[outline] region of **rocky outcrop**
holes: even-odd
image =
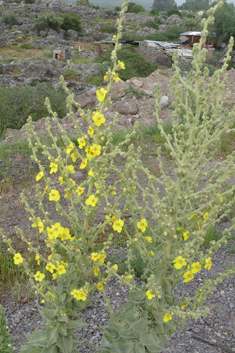
[[[158,47],[149,45],[148,41],[143,41],[139,43],[139,52],[143,55],[144,55],[146,59],[152,63],[155,63],[162,67],[166,67],[168,68],[172,67],[172,58],[167,55],[164,52],[163,54],[163,50]]]

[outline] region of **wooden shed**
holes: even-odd
[[[188,31],[190,32],[185,32],[180,34],[179,39],[180,43],[182,44],[191,45],[191,46],[195,43],[199,43],[199,42],[201,38],[201,32],[195,31]],[[205,45],[208,46],[213,46],[213,48],[217,49],[217,45],[212,43],[207,39]]]
[[[68,48],[58,48],[53,50],[53,59],[55,59],[63,61],[67,61],[70,57],[71,53],[70,54],[70,49]]]

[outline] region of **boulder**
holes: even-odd
[[[78,32],[73,30],[68,30],[66,34],[68,40],[77,41],[78,36]]]
[[[137,114],[139,110],[136,101],[132,100],[122,100],[117,102],[116,107],[117,112],[124,115],[129,115],[127,114],[133,115]]]
[[[169,97],[164,95],[164,96],[161,97],[159,102],[159,106],[161,110],[162,110],[169,106],[170,105],[170,101]]]
[[[112,100],[120,98],[124,96],[125,94],[125,90],[129,88],[129,84],[120,81],[119,83],[114,83],[113,86],[113,91],[111,93],[111,98]]]
[[[82,109],[91,109],[94,105],[95,107],[96,101],[95,96],[90,92],[85,90],[82,94],[77,97],[76,100],[80,105]]]
[[[174,14],[170,16],[166,21],[167,24],[176,25],[181,26],[184,22],[184,21],[179,15],[175,14]]]

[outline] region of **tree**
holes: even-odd
[[[214,16],[215,20],[213,25],[210,26],[209,31],[209,38],[213,40],[215,42],[219,44],[221,43],[225,43],[227,44],[231,36],[235,37],[235,8],[233,4],[230,4],[224,3],[224,5],[216,12]]]
[[[192,11],[194,12],[202,10],[208,10],[210,7],[211,2],[212,4],[212,0],[187,0],[180,6],[180,10],[181,9]]]
[[[154,2],[152,6],[152,9],[157,9],[159,11],[165,11],[176,8],[177,10],[177,4],[176,6],[175,0],[154,0]]]

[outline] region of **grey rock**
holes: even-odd
[[[88,91],[84,91],[84,93],[82,95],[78,96],[76,100],[80,105],[82,109],[91,109],[94,105],[95,107],[96,101],[95,96],[93,95]]]
[[[161,109],[162,110],[169,106],[170,105],[170,101],[169,97],[168,97],[164,95],[164,96],[161,97],[159,103],[159,105]]]
[[[133,115],[137,114],[139,110],[136,101],[132,100],[125,100],[117,102],[116,107],[116,111],[117,109],[118,113],[126,115],[130,114]]]
[[[78,32],[73,30],[68,30],[66,34],[68,40],[76,41],[78,37]]]

